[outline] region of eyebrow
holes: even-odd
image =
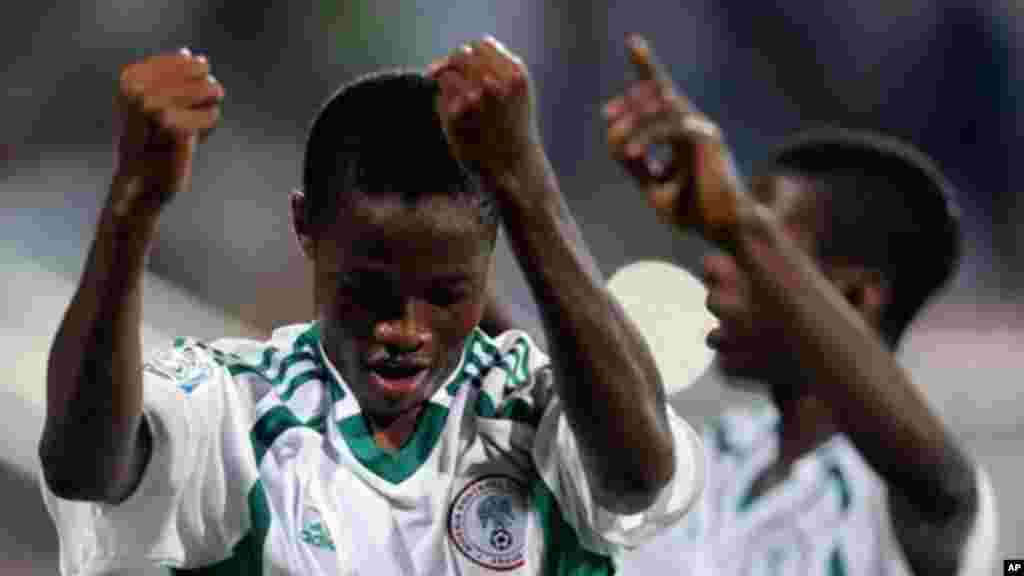
[[[390,279],[391,276],[387,270],[363,267],[354,268],[345,273],[346,276],[361,278],[374,278],[372,279],[385,278]],[[433,277],[431,281],[438,284],[452,285],[466,283],[471,283],[473,279],[472,275],[465,273],[457,272]]]

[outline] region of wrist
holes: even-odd
[[[724,244],[737,258],[741,265],[747,266],[753,263],[759,263],[768,252],[776,252],[786,234],[776,215],[766,206],[748,197],[743,197],[737,207],[737,216],[733,225],[727,229],[723,229],[720,244]]]
[[[97,232],[97,242],[106,243],[124,260],[123,264],[133,267],[143,267],[151,245],[157,236],[159,217],[159,213],[133,208],[130,204],[122,202],[120,207],[112,196],[101,210]]]
[[[137,175],[118,171],[114,175],[106,202],[103,208],[102,220],[122,231],[130,231],[136,234],[150,235],[155,231],[159,218],[161,206],[154,206],[152,202],[147,202],[143,178]]]

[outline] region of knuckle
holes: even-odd
[[[607,137],[607,142],[609,146],[618,151],[625,147],[627,132],[620,127],[614,126],[608,130]]]
[[[202,77],[208,75],[211,69],[211,67],[208,61],[204,59],[191,59],[191,74],[198,77]]]
[[[121,94],[131,99],[138,98],[144,90],[136,76],[133,69],[125,68],[122,72],[119,78],[119,90]]]

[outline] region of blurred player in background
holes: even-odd
[[[48,374],[47,424],[40,444],[45,500],[59,530],[62,572],[71,575],[158,564],[195,574],[610,574],[622,549],[638,545],[682,517],[702,490],[704,456],[698,436],[666,406],[662,385],[644,341],[606,289],[561,194],[539,139],[530,83],[523,63],[491,38],[468,45],[432,65],[427,74],[391,72],[365,77],[343,88],[326,103],[311,128],[305,154],[302,191],[291,195],[293,222],[303,252],[314,263],[316,321],[278,329],[267,343],[229,339],[206,343],[183,338],[144,364],[140,345],[141,281],[145,257],[167,202],[187,189],[199,137],[216,126],[224,90],[210,75],[210,62],[187,52],[161,55],[127,66],[121,77],[118,112],[123,125],[118,166],[81,282],[52,346]],[[550,360],[523,332],[506,332],[493,339],[476,328],[484,310],[499,218],[539,303],[552,353]]]
[[[768,409],[728,411],[704,437],[709,459],[707,487],[700,504],[688,518],[687,534],[677,548],[694,575],[868,575],[910,572],[922,575],[989,573],[995,544],[993,500],[987,477],[961,448],[893,357],[901,337],[921,308],[953,275],[961,241],[949,185],[933,165],[910,147],[879,136],[834,130],[803,134],[780,148],[752,181],[748,195],[718,129],[680,94],[643,39],[631,38],[628,46],[639,77],[604,107],[609,149],[645,194],[660,218],[681,233],[698,233],[721,249],[703,260],[708,307],[721,323],[707,338],[721,372],[734,382],[759,382],[772,398]],[[670,158],[660,163],[649,154],[651,146],[667,147]]]

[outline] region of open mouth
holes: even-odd
[[[394,380],[412,377],[426,369],[422,366],[397,364],[382,363],[376,365],[370,366],[369,369],[372,373],[376,374],[385,379]]]
[[[404,395],[413,392],[419,388],[423,380],[429,372],[427,368],[421,365],[380,363],[368,367],[368,374],[372,386],[387,393]]]

